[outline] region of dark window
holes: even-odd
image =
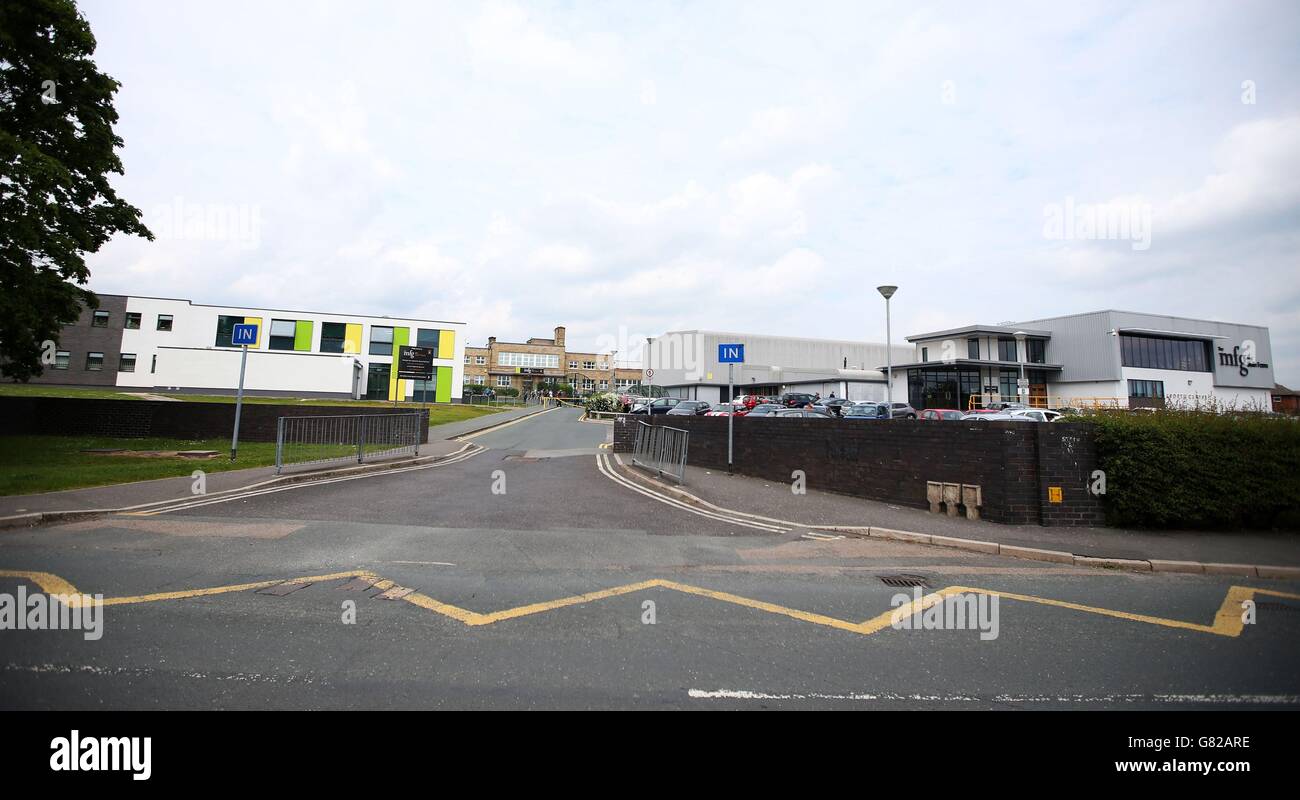
[[[346,323],[323,322],[321,327],[322,333],[320,349],[322,353],[343,353],[346,339]]]
[[[87,355],[86,370],[91,371],[102,371],[104,355],[102,352],[89,352]]]
[[[1015,339],[1009,339],[1001,338],[998,340],[999,358],[1000,361],[1018,361],[1017,349]]]
[[[103,328],[108,328],[109,320],[110,315],[108,311],[97,310],[93,312],[92,321],[92,327]]]
[[[70,351],[56,351],[55,357],[55,361],[53,365],[53,369],[66,370],[69,368],[70,358]]]
[[[220,347],[230,347],[234,346],[232,341],[233,331],[233,327],[237,324],[243,324],[245,319],[243,316],[236,316],[218,315],[215,340],[215,346]]]
[[[136,364],[136,354],[123,353],[120,355],[119,368],[119,372],[134,372]]]
[[[1045,341],[1040,339],[1027,339],[1026,343],[1028,354],[1027,361],[1030,363],[1036,363],[1041,364],[1046,362],[1045,353]]]
[[[980,346],[978,338],[970,338],[968,341],[968,358],[972,360],[980,360]]]
[[[155,353],[151,359],[151,364],[150,373],[153,374],[156,372],[157,357]]]
[[[394,329],[390,327],[372,326],[369,350],[369,355],[387,355],[391,356],[393,352],[393,335]]]
[[[420,347],[424,347],[433,348],[436,357],[439,341],[440,330],[436,329],[418,329],[416,345]]]
[[[1138,380],[1130,379],[1128,382],[1130,397],[1147,398],[1164,398],[1164,386],[1162,381],[1146,380]]]
[[[1004,369],[1000,371],[999,382],[999,393],[1003,401],[1013,401],[1018,399],[1018,386],[1019,372],[1015,370]]]
[[[141,314],[137,312],[128,312],[125,316],[125,320],[124,327],[127,329],[139,329],[141,326]]]
[[[922,347],[921,352],[921,362],[928,362],[928,347]]]
[[[1121,334],[1121,356],[1123,366],[1156,369],[1206,372],[1211,371],[1207,342],[1201,340]]]
[[[158,314],[156,329],[159,331],[165,331],[170,332],[173,328],[173,315]]]
[[[272,320],[268,342],[268,348],[272,350],[293,350],[294,346],[296,330],[296,320],[280,320]]]

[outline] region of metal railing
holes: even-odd
[[[673,478],[680,484],[684,484],[685,470],[687,459],[689,439],[689,431],[662,425],[652,425],[639,420],[632,458],[634,464],[655,472],[660,476],[667,475]]]
[[[276,474],[280,473],[286,464],[298,465],[347,460],[363,463],[367,460],[406,454],[418,455],[423,414],[368,414],[364,415],[341,415],[282,417],[278,418],[276,448]]]

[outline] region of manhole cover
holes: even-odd
[[[882,582],[889,586],[903,588],[920,587],[924,587],[928,586],[927,579],[923,576],[917,575],[902,574],[898,575],[891,575],[881,576]]]

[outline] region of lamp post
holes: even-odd
[[[611,350],[610,359],[610,378],[607,388],[611,392],[616,392],[616,356],[618,351],[616,350]]]
[[[1027,334],[1023,331],[1016,331],[1013,335],[1017,344],[1017,360],[1019,363],[1019,379],[1017,389],[1017,401],[1028,405],[1028,389],[1026,380],[1024,355],[1025,341]]]
[[[883,296],[886,302],[887,342],[887,396],[886,400],[887,410],[887,418],[892,420],[893,401],[892,396],[892,346],[890,316],[890,300],[897,290],[897,286],[889,285],[877,286],[878,292]]]

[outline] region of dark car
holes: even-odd
[[[852,405],[852,401],[842,398],[835,398],[824,398],[818,401],[814,404],[814,408],[821,410],[839,417],[844,407]]]
[[[758,404],[747,413],[746,418],[757,417],[764,417],[776,415],[775,413],[785,409],[785,407],[774,403]]]
[[[788,408],[800,408],[806,405],[811,405],[816,402],[814,395],[806,393],[786,393],[780,396],[780,404]]]
[[[887,419],[889,415],[887,406],[883,403],[873,402],[858,402],[841,409],[841,417],[845,419],[861,420],[866,419]]]
[[[633,408],[630,413],[633,414],[666,414],[674,407],[681,402],[679,398],[659,398],[650,402],[649,406],[641,405]]]
[[[704,415],[711,409],[711,404],[705,401],[691,400],[682,400],[665,413],[669,415],[685,416],[688,415]]]

